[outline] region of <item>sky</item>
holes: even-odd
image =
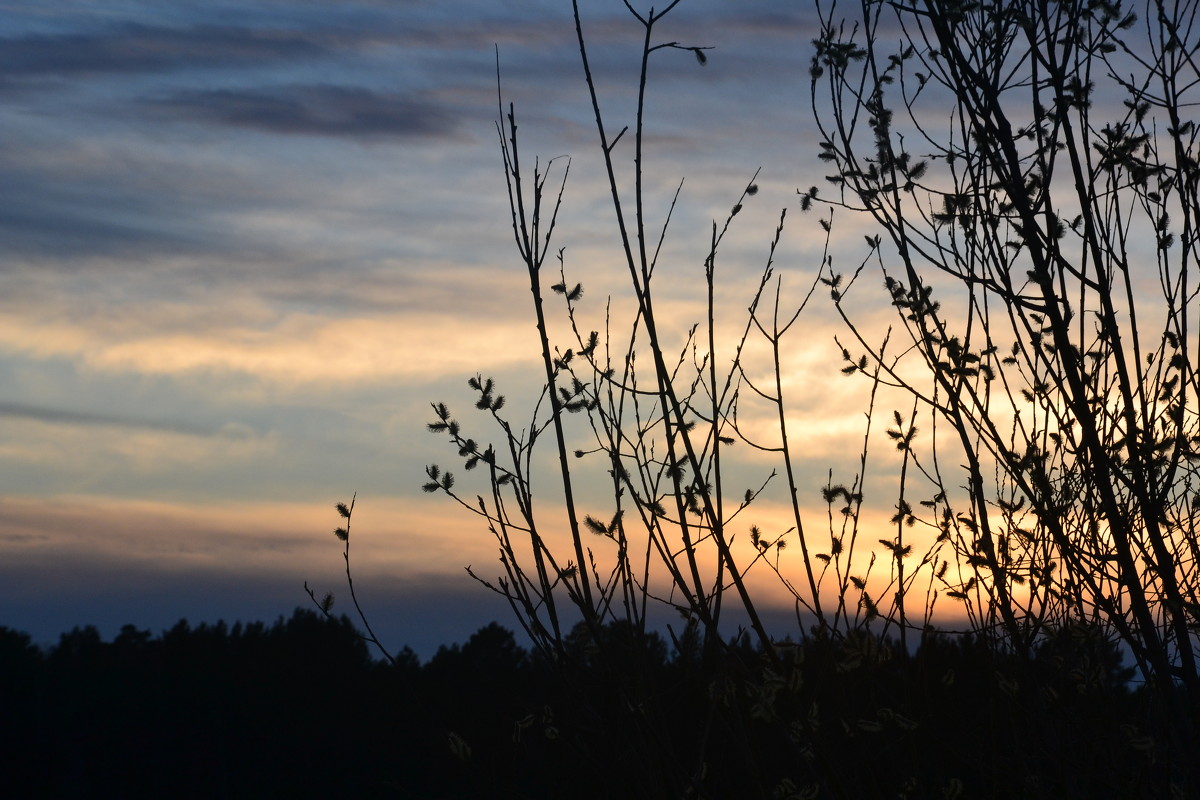
[[[273,619],[309,602],[303,587],[333,591],[347,611],[335,503],[357,495],[352,537],[356,587],[378,633],[394,649],[408,644],[425,656],[494,619],[515,627],[505,604],[466,576],[464,566],[494,577],[496,550],[486,530],[446,498],[422,493],[426,464],[456,462],[445,442],[425,431],[433,401],[470,411],[467,377],[493,374],[512,403],[530,402],[539,364],[527,279],[513,245],[496,131],[498,51],[505,101],[515,103],[525,158],[571,157],[556,243],[585,283],[594,320],[624,278],[568,1],[245,0],[0,3],[0,623],[48,642],[75,625],[95,624],[108,636],[127,623],[158,632],[178,621]],[[684,0],[660,27],[663,40],[710,47],[706,67],[685,51],[664,51],[655,58],[648,98],[647,191],[651,219],[662,220],[678,182],[685,181],[664,249],[661,304],[666,328],[679,335],[698,319],[697,290],[713,218],[724,218],[757,169],[759,187],[722,249],[723,286],[734,312],[743,311],[783,208],[791,215],[776,257],[790,298],[801,300],[819,265],[824,241],[813,217],[800,217],[796,189],[820,182],[806,76],[816,16],[811,2]],[[811,426],[803,448],[814,506],[830,465],[853,459],[861,440],[861,389],[831,382],[841,361],[828,302],[805,312],[805,330],[785,354],[787,384]],[[611,126],[631,121],[641,30],[619,1],[584,0],[584,25]]]

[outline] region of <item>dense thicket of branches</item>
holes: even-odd
[[[373,661],[348,622],[301,611],[272,625],[178,625],[156,636],[128,625],[110,642],[92,628],[74,629],[43,653],[23,634],[0,628],[0,764],[7,796],[27,798],[168,797],[590,798],[687,796],[671,792],[672,764],[708,736],[719,744],[690,794],[713,797],[769,796],[780,786],[796,797],[813,785],[843,797],[892,797],[906,785],[911,796],[1021,797],[1161,797],[1147,694],[1130,694],[1116,652],[1082,628],[1045,645],[1031,662],[997,656],[981,642],[931,638],[913,659],[900,659],[894,647],[871,638],[788,647],[782,666],[739,644],[746,670],[716,682],[702,669],[699,637],[684,638],[681,652],[621,625],[604,627],[598,644],[581,624],[566,637],[570,668],[524,651],[509,632],[493,623],[461,645],[443,647],[423,666],[406,650],[391,663]],[[638,741],[613,735],[613,723],[648,715],[662,718],[665,737],[651,761],[632,751]],[[735,728],[709,715],[703,697],[715,690],[727,705],[748,709]],[[745,745],[759,751],[761,771],[748,773]],[[623,680],[614,685],[610,669],[615,663]]]
[[[1200,301],[1200,139],[1195,110],[1200,93],[1200,33],[1195,2],[974,2],[926,0],[912,4],[865,2],[853,26],[828,11],[812,62],[813,105],[838,204],[870,216],[880,234],[864,277],[883,281],[898,315],[890,349],[860,329],[852,311],[866,289],[831,273],[828,279],[866,371],[910,392],[935,433],[905,447],[928,481],[928,526],[955,544],[957,572],[945,584],[966,606],[976,625],[1019,651],[1032,645],[1044,628],[1075,620],[1101,623],[1133,651],[1144,678],[1168,688],[1176,680],[1200,692],[1200,546],[1196,526],[1200,480]]]

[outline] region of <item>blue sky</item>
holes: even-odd
[[[278,2],[49,2],[0,4],[0,485],[0,622],[47,640],[75,624],[97,624],[108,634],[125,622],[158,630],[178,620],[271,619],[306,601],[302,583],[342,594],[334,503],[358,491],[355,549],[363,598],[387,642],[428,652],[438,642],[460,640],[493,618],[510,625],[507,608],[462,573],[495,561],[490,539],[446,500],[421,494],[424,464],[454,459],[424,428],[431,400],[467,407],[466,378],[483,370],[519,402],[538,372],[526,279],[513,249],[495,131],[497,45],[506,99],[516,103],[526,155],[573,157],[558,239],[596,297],[620,290],[615,234],[567,2]],[[795,214],[778,257],[798,297],[811,280],[823,245],[812,218],[799,218],[795,190],[821,181],[809,117],[807,65],[815,17],[811,3],[684,1],[661,27],[663,38],[714,48],[704,69],[687,52],[662,52],[652,75],[647,186],[653,215],[661,215],[680,179],[687,178],[668,242],[663,307],[681,332],[695,320],[696,281],[713,217],[722,217],[759,166],[762,191],[739,220],[724,252],[735,290],[756,279],[782,207]],[[813,377],[838,367],[828,309],[820,310],[788,362],[799,402],[820,424],[809,441],[814,488],[829,466],[858,448],[857,395]],[[640,31],[619,1],[582,3],[593,60],[613,122],[629,122]]]

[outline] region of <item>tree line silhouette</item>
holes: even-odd
[[[910,797],[1152,796],[1188,766],[1168,756],[1197,744],[1156,739],[1153,704],[1168,701],[1158,689],[1133,686],[1118,649],[1093,628],[1074,627],[1046,640],[1033,659],[1016,659],[973,637],[946,638],[929,631],[913,655],[872,636],[782,645],[782,659],[769,659],[745,637],[735,637],[720,662],[705,661],[700,630],[689,626],[665,636],[617,623],[604,627],[598,643],[582,623],[567,635],[566,657],[556,662],[520,646],[512,632],[492,622],[460,645],[442,646],[425,664],[407,647],[390,662],[375,660],[349,620],[301,609],[272,623],[177,625],[157,635],[128,624],[109,642],[93,627],[77,627],[43,650],[24,633],[0,627],[0,750],[9,797],[366,797],[433,798],[500,797],[659,797],[671,790],[662,782],[706,740],[705,796],[805,796],[786,776],[817,773],[842,796],[875,797],[899,775]],[[633,728],[655,737],[654,759],[628,751],[646,737],[616,735]]]

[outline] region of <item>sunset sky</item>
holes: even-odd
[[[462,567],[494,575],[495,549],[486,531],[446,499],[421,493],[426,463],[455,464],[454,452],[424,429],[431,400],[470,412],[469,376],[493,374],[513,404],[528,401],[539,363],[527,283],[513,245],[495,128],[497,45],[506,99],[516,103],[526,159],[573,158],[556,242],[587,289],[595,319],[624,279],[568,2],[352,0],[131,1],[0,3],[0,622],[48,642],[73,625],[94,624],[109,636],[124,622],[158,631],[178,621],[273,619],[307,602],[302,583],[345,599],[333,504],[359,493],[353,528],[358,587],[384,640],[428,655],[439,642],[459,641],[493,618],[512,626],[507,606],[468,579]],[[648,190],[651,217],[660,223],[676,185],[686,179],[666,245],[661,288],[667,323],[680,333],[700,318],[695,300],[712,219],[724,217],[758,167],[761,190],[738,219],[722,256],[732,310],[744,309],[783,208],[790,215],[777,258],[787,293],[803,298],[825,245],[814,216],[800,216],[795,189],[823,182],[810,120],[807,68],[815,20],[811,2],[685,0],[662,25],[660,38],[713,48],[703,69],[688,52],[664,51],[655,58],[649,97]],[[794,399],[817,424],[805,445],[814,507],[828,467],[860,447],[861,389],[841,384],[829,301],[819,297],[786,360]],[[593,60],[615,130],[631,121],[641,31],[618,0],[583,2]]]

